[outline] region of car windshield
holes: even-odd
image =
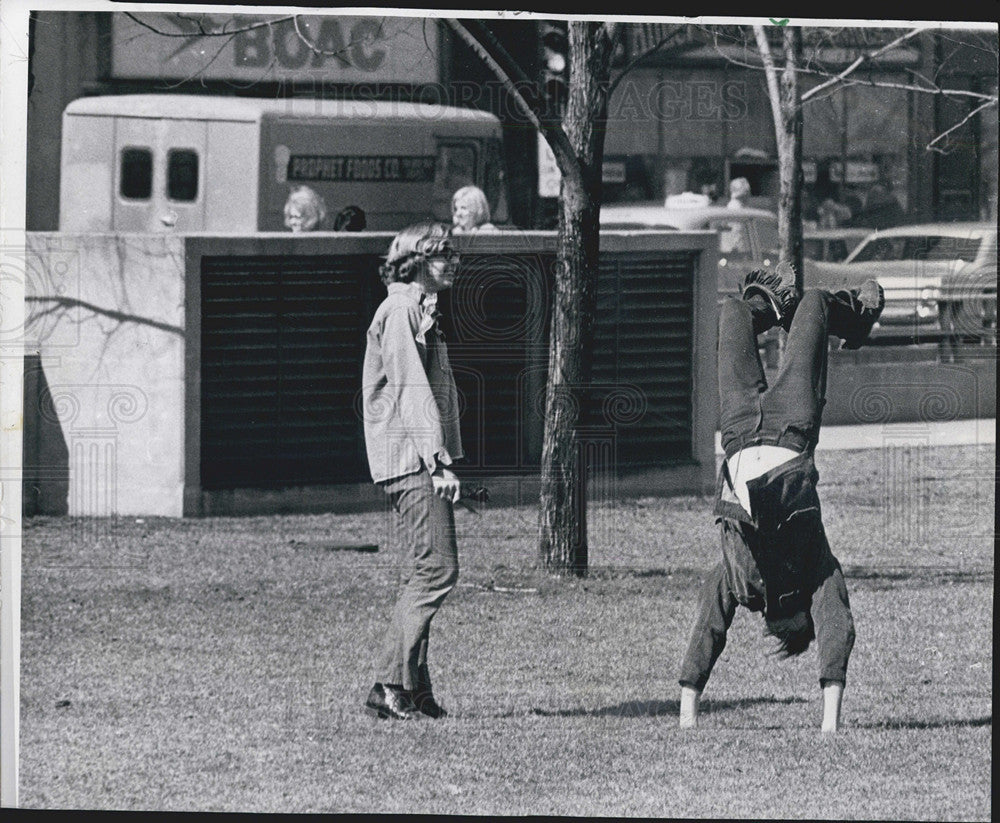
[[[823,260],[823,241],[819,239],[805,239],[803,242],[803,255],[806,259],[819,260]]]
[[[976,258],[982,239],[977,237],[970,238],[939,235],[921,235],[915,236],[875,237],[859,249],[851,262],[894,261],[915,261],[932,260],[973,262]]]
[[[720,253],[726,255],[733,255],[750,256],[753,252],[746,222],[737,220],[713,220],[708,222],[710,229],[719,233],[719,245]]]
[[[774,254],[780,247],[777,221],[764,220],[754,222],[757,228],[759,241],[762,249],[766,254]]]

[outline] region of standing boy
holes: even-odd
[[[881,287],[872,279],[859,289],[839,291],[808,290],[803,297],[795,287],[792,268],[780,265],[776,272],[755,270],[745,277],[741,299],[728,297],[720,308],[718,347],[721,439],[726,458],[721,467],[714,513],[720,529],[723,560],[713,568],[701,589],[698,614],[681,669],[680,726],[688,729],[697,725],[699,698],[723,649],[737,606],[764,613],[766,633],[777,637],[781,656],[798,655],[817,639],[820,682],[824,698],[822,732],[837,731],[848,661],[856,635],[841,567],[831,551],[822,525],[813,453],[818,439],[826,386],[828,334],[842,337],[846,348],[858,348],[866,340],[885,303]],[[773,385],[768,387],[758,353],[757,336],[780,323],[788,333],[782,364]]]
[[[447,716],[433,696],[427,662],[427,646],[431,619],[458,579],[458,562],[453,507],[460,495],[460,483],[448,466],[463,455],[459,430],[457,393],[443,338],[438,328],[437,295],[452,285],[459,261],[450,241],[450,228],[442,223],[422,222],[404,229],[394,238],[380,273],[389,293],[376,311],[369,328],[363,371],[364,428],[368,460],[373,481],[383,489],[396,514],[398,530],[411,565],[394,609],[377,664],[376,681],[365,703],[366,711],[376,717],[406,720]]]

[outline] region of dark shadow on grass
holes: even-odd
[[[596,709],[585,709],[581,708],[550,710],[531,708],[530,713],[538,716],[555,717],[641,717],[676,716],[679,712],[679,700],[649,700],[647,701],[630,701]],[[808,703],[806,699],[799,697],[761,697],[735,700],[704,700],[701,705],[701,712],[706,715],[718,711],[724,711],[746,709],[760,704],[781,705]]]
[[[313,543],[303,542],[296,540],[292,540],[289,544],[294,549],[306,549],[325,552],[336,552],[345,551],[369,553],[375,553],[379,551],[379,545],[375,544],[347,544]]]
[[[912,566],[904,567],[882,567],[858,565],[854,566],[848,565],[843,567],[844,576],[848,579],[869,581],[875,584],[890,587],[895,583],[908,583],[916,585],[929,585],[941,583],[956,583],[985,582],[994,578],[993,570],[989,568],[960,570],[947,567]]]
[[[932,720],[900,719],[890,719],[871,723],[855,724],[857,728],[890,730],[909,729],[969,728],[992,726],[992,716],[985,717],[962,719],[938,719]]]
[[[709,567],[695,568],[684,566],[663,568],[657,567],[652,568],[642,567],[637,568],[625,566],[591,566],[588,570],[586,580],[600,581],[607,581],[633,579],[660,579],[669,581],[678,578],[697,578],[702,576],[708,571]]]

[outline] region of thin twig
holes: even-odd
[[[802,94],[801,101],[804,102],[827,87],[841,81],[864,63],[875,59],[879,56],[926,30],[917,27],[878,49],[861,55],[845,69],[827,81],[813,88]]]
[[[185,332],[182,328],[148,318],[104,308],[95,304],[74,298],[64,297],[36,296],[25,296],[25,303],[51,303],[55,305],[34,313],[33,317],[43,317],[54,313],[62,309],[82,308],[96,315],[107,317],[122,323],[134,323],[150,327],[176,335],[183,336]]]
[[[937,136],[931,142],[927,144],[927,149],[941,152],[941,149],[934,148],[935,144],[952,132],[958,129],[984,109],[998,104],[995,98],[985,102],[967,114],[965,118]]]
[[[141,26],[157,34],[165,37],[190,38],[195,36],[226,37],[260,28],[267,27],[294,19],[294,15],[282,17],[258,23],[249,24],[236,29],[216,31],[207,31],[203,30],[198,34],[179,32],[169,32],[163,31],[140,19],[134,14],[130,12],[124,12],[125,15]]]

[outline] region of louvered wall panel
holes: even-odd
[[[377,257],[368,256],[206,257],[202,260],[202,375],[201,460],[203,489],[267,488],[369,481],[362,426],[356,410],[367,325],[385,292],[376,275]],[[618,472],[692,459],[692,326],[695,253],[604,255],[599,282],[593,367],[594,392],[583,422],[598,441],[612,437]],[[517,254],[464,256],[455,287],[441,296],[442,322],[462,407],[461,427],[468,471],[482,475],[534,472],[540,462],[553,254],[527,252]]]
[[[604,429],[613,432],[618,469],[648,468],[692,460],[692,357],[695,254],[685,252],[661,254],[628,254],[603,257],[598,286],[591,401],[588,420],[596,438]]]
[[[513,474],[538,466],[526,452],[526,442],[535,439],[528,430],[525,409],[533,383],[529,372],[542,347],[547,317],[546,271],[552,267],[552,254],[526,253],[513,255],[465,255],[453,288],[442,295],[443,326],[463,407],[461,426],[466,459],[463,464],[480,475]]]
[[[364,478],[363,433],[355,401],[360,385],[365,330],[371,315],[370,294],[378,259],[372,256],[203,257],[202,266],[202,389],[201,446],[202,486],[207,489],[246,487],[265,488],[358,481]]]

